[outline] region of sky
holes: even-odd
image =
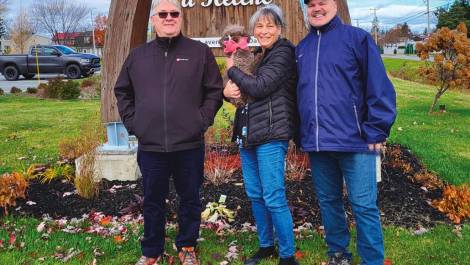
[[[377,16],[379,23],[381,29],[388,29],[399,23],[407,22],[413,32],[422,33],[427,26],[426,4],[426,0],[348,0],[349,7],[353,25],[358,25],[362,28],[367,29],[371,29],[371,23],[374,17],[371,9],[377,9]],[[94,14],[107,14],[111,0],[69,0],[76,2],[83,2],[92,8]],[[11,19],[17,13],[21,6],[26,8],[35,1],[42,1],[40,0],[10,0],[10,9],[7,17]],[[453,2],[453,0],[429,0],[431,13],[439,7],[445,7]],[[432,13],[431,18],[431,28],[435,27],[437,20]]]

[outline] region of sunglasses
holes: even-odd
[[[157,14],[160,19],[166,19],[170,14],[171,18],[178,18],[180,16],[180,12],[176,11],[172,11],[174,12],[159,12],[156,14],[156,16]]]

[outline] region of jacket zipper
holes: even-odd
[[[319,37],[317,48],[316,66],[315,81],[315,109],[316,129],[316,151],[318,152],[320,151],[319,146],[319,125],[318,116],[319,118],[318,109],[318,82],[319,68],[318,70],[319,64],[320,47],[321,43],[321,34],[320,30],[317,30],[317,34]]]
[[[360,136],[362,136],[362,132],[359,121],[358,116],[356,104],[353,104],[354,110],[356,121],[356,123]]]
[[[245,147],[248,147],[248,141],[249,123],[249,103],[247,103],[242,111],[242,114],[246,115],[246,125],[244,128],[242,125],[242,138],[245,137],[245,139],[244,143],[243,143]]]
[[[269,108],[269,121],[270,131],[272,131],[273,124],[272,119],[272,101],[271,96],[268,104]]]
[[[169,43],[164,55],[165,55],[164,64],[164,80],[163,99],[163,105],[164,125],[164,141],[165,145],[164,148],[165,152],[168,152],[168,144],[167,125],[167,108],[166,104],[167,100],[166,100],[167,80],[167,71],[168,63],[167,61],[168,57],[168,53],[171,43],[171,39],[170,37],[169,42]]]

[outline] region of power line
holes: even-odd
[[[426,0],[427,4],[427,32],[429,36],[430,33],[430,0]]]
[[[411,15],[414,15],[416,11],[417,11],[423,7],[424,7],[424,4],[422,4],[406,14],[399,18],[388,18],[394,20],[399,19],[405,17],[407,17]],[[421,12],[423,11],[418,11]],[[387,20],[386,18],[385,20]]]
[[[359,19],[354,19],[356,22],[356,26],[359,27],[360,27],[359,21],[361,20]]]
[[[414,20],[423,16],[423,15],[430,14],[435,11],[442,7],[448,6],[448,3],[440,5],[430,8],[429,12],[427,10],[421,11],[417,13],[407,16],[400,17],[389,21],[385,20],[388,24],[401,24]]]

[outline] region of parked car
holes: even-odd
[[[100,70],[100,57],[90,54],[78,53],[69,47],[61,45],[50,45],[48,46],[33,46],[28,55],[4,55],[0,56],[0,73],[9,81],[17,80],[21,74],[27,79],[32,79],[37,73],[39,69],[40,74],[47,73],[65,74],[69,79],[76,79],[89,76]],[[39,68],[36,66],[38,62]]]

